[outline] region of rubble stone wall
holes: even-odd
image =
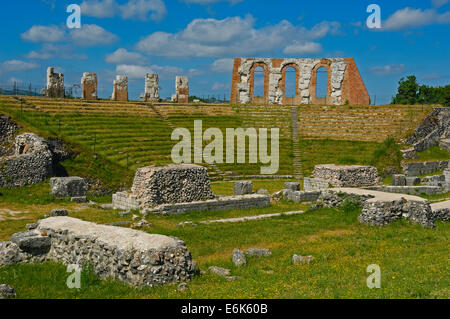
[[[341,165],[328,164],[324,165],[316,165],[313,172],[313,176],[329,182],[333,187],[356,187],[376,185],[379,181],[378,172],[376,168],[371,166],[349,165]]]
[[[188,77],[184,76],[176,76],[176,85],[175,83],[176,89],[176,98],[178,103],[188,103],[189,101],[189,84]]]
[[[147,72],[145,80],[145,86],[144,101],[159,101],[160,96],[159,95],[159,79],[158,74],[148,74]]]

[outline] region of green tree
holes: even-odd
[[[412,75],[406,78],[402,78],[399,82],[398,93],[393,99],[392,104],[414,104],[418,103],[419,86],[417,82],[416,76]]]

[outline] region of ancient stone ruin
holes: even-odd
[[[148,74],[147,72],[145,79],[145,92],[143,98],[144,101],[155,102],[159,101],[159,79],[158,74]]]
[[[123,75],[117,75],[116,78],[113,83],[113,89],[112,100],[117,101],[128,101],[128,77]]]
[[[184,103],[188,103],[189,101],[189,84],[188,77],[184,76],[176,76],[175,86],[176,88],[176,94],[172,96],[172,100],[173,102]]]
[[[54,68],[52,67],[48,67],[47,70],[47,87],[45,92],[47,97],[56,98],[64,98],[65,96],[64,79],[64,75],[60,73],[54,73]]]
[[[351,104],[370,104],[370,97],[365,86],[354,60],[350,58],[306,59],[297,59],[293,58],[287,59],[253,58],[235,58],[233,72],[231,92],[231,104],[243,104],[252,103],[289,105],[300,104],[328,104],[341,105],[347,102]],[[317,71],[323,68],[327,73],[327,83],[326,97],[322,98],[317,96],[316,92],[317,86]],[[295,97],[286,97],[286,71],[291,68],[296,74]],[[255,96],[255,72],[260,68],[264,74],[264,97]]]
[[[316,165],[313,172],[313,177],[322,180],[324,180],[335,187],[352,187],[371,186],[376,185],[379,181],[378,170],[374,167],[370,166],[352,165],[341,165],[328,164],[324,165]]]
[[[404,158],[408,159],[417,158],[417,153],[425,150],[433,146],[439,145],[450,152],[450,108],[446,107],[442,107],[440,108],[434,108],[433,110],[425,119],[412,135],[406,139],[406,143],[412,146],[411,148],[402,151]]]
[[[96,73],[94,73],[84,72],[81,80],[82,90],[82,99],[89,100],[97,100],[98,98],[98,94],[97,90],[98,82]]]
[[[19,126],[9,117],[4,116],[0,116],[0,156],[13,155],[14,151],[10,145],[13,141],[16,133],[19,129]]]
[[[125,192],[120,192],[113,195],[113,208],[118,209],[138,209],[144,214],[151,213],[164,214],[178,214],[190,211],[202,211],[236,209],[242,209],[256,207],[265,207],[270,206],[270,196],[255,194],[251,194],[240,196],[236,196],[216,197],[211,190],[210,183],[206,168],[192,164],[184,164],[176,165],[172,164],[167,166],[161,167],[150,166],[137,169],[131,193]]]
[[[21,187],[32,184],[38,184],[53,175],[53,154],[47,142],[43,139],[35,134],[29,133],[25,133],[15,137],[14,150],[14,155],[4,157],[0,159],[0,187]]]
[[[35,229],[20,233],[14,234],[9,242],[0,242],[0,266],[11,265],[19,263],[35,263],[49,261],[54,261],[67,265],[74,264],[81,267],[88,264],[92,265],[95,273],[102,278],[112,278],[136,286],[150,286],[189,280],[195,273],[195,264],[190,253],[187,249],[185,243],[177,238],[143,232],[126,228],[96,224],[69,217],[51,217],[38,221]]]

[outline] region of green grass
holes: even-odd
[[[444,149],[443,149],[436,145],[424,151],[420,152],[417,153],[418,157],[418,158],[412,160],[408,160],[408,162],[427,161],[434,161],[449,160],[450,158],[450,152],[449,152]]]
[[[20,203],[24,205],[42,205],[54,203],[66,203],[70,202],[70,198],[57,198],[50,194],[49,180],[37,185],[31,185],[19,188],[0,188],[0,203]]]
[[[178,292],[175,285],[151,288],[133,288],[113,280],[100,280],[89,270],[83,272],[81,290],[70,290],[64,285],[68,275],[64,266],[53,263],[37,265],[19,265],[0,268],[0,281],[14,286],[20,298],[229,298],[449,298],[448,260],[448,223],[437,223],[436,229],[426,229],[405,221],[396,222],[386,227],[371,227],[359,224],[356,219],[360,211],[349,206],[348,210],[324,209],[295,216],[287,216],[259,221],[243,223],[177,228],[178,221],[196,219],[200,214],[163,217],[151,216],[148,220],[155,225],[149,232],[179,237],[185,241],[199,267],[204,270],[213,265],[230,268],[233,275],[240,276],[239,280],[230,282],[208,273],[194,278],[189,284],[189,290]],[[247,266],[238,269],[231,263],[231,255],[234,248],[246,249],[250,247],[264,247],[272,250],[273,255],[265,258],[249,258]],[[381,268],[381,289],[368,289],[366,285],[366,267],[371,264],[378,264]],[[293,254],[312,255],[316,258],[310,265],[293,265],[291,259]],[[106,218],[100,215],[87,211],[75,213],[77,217],[88,219]],[[294,204],[284,203],[286,209],[293,209]],[[219,217],[212,212],[202,218]],[[275,210],[271,208],[259,212],[264,213]],[[222,217],[228,213],[223,212],[218,214]],[[234,214],[249,213],[241,211]]]

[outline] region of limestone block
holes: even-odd
[[[87,188],[86,183],[84,179],[80,177],[55,177],[50,179],[51,194],[58,197],[86,197]]]
[[[287,189],[294,191],[299,191],[300,189],[300,183],[296,182],[285,182],[284,184],[284,188]]]
[[[234,195],[242,195],[251,194],[252,192],[252,182],[250,181],[238,181],[234,182]]]

